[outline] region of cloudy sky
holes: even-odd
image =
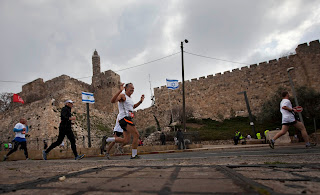
[[[23,82],[29,82],[41,77],[46,81],[64,74],[91,84],[91,78],[84,78],[92,75],[92,67],[91,58],[94,50],[97,50],[101,58],[101,71],[112,69],[121,76],[122,82],[133,82],[136,88],[133,98],[137,101],[142,93],[147,95],[143,107],[151,106],[149,76],[150,75],[152,88],[165,85],[166,78],[181,80],[181,61],[180,44],[184,39],[188,39],[189,43],[183,45],[186,52],[219,59],[205,58],[185,53],[185,79],[187,80],[278,58],[292,52],[298,44],[320,39],[320,0],[185,0],[134,0],[65,0],[61,1],[51,0],[0,0],[0,62],[1,66],[0,77],[0,92],[21,92]],[[129,69],[128,68],[161,58],[168,57],[155,62]],[[232,61],[237,63],[226,62],[222,60]]]

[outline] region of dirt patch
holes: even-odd
[[[193,123],[187,123],[186,125],[187,127],[196,128],[200,128],[205,126],[205,125]]]

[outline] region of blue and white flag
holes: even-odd
[[[95,103],[95,99],[94,98],[93,93],[86,92],[82,92],[82,102],[87,103],[91,103],[91,104]]]
[[[178,80],[170,79],[166,79],[167,84],[167,88],[169,89],[173,89],[173,90],[178,88],[179,86]]]

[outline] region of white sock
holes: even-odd
[[[106,142],[115,142],[115,137],[108,137],[106,140]]]
[[[137,154],[137,149],[132,149],[132,157],[135,157]]]

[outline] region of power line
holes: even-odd
[[[16,81],[0,81],[1,82],[14,83],[27,83],[29,82]]]
[[[130,69],[141,66],[151,63],[162,60],[164,59],[175,55],[181,53],[180,51],[178,52],[177,52],[167,56],[154,60],[141,64],[126,68],[114,71],[114,72],[118,72]]]
[[[134,68],[141,66],[143,66],[154,62],[159,61],[164,59],[175,55],[180,53],[180,51],[175,53],[174,53],[170,55],[157,59],[147,62],[133,66],[122,69],[120,69],[113,72],[118,72]],[[75,78],[78,79],[82,79],[91,77],[93,76],[85,76],[87,77]]]
[[[174,53],[170,55],[160,58],[147,62],[133,66],[122,69],[120,69],[113,72],[118,72],[134,68],[141,66],[143,66],[154,62],[159,61],[164,59],[175,55],[180,53],[180,51],[175,53]],[[4,81],[0,80],[0,82],[4,82],[17,83],[27,83],[29,82],[15,81]],[[74,78],[77,79],[82,79],[91,77],[93,76],[84,76],[86,77]]]
[[[120,69],[113,72],[118,72],[134,68],[141,66],[143,66],[154,62],[159,61],[164,59],[175,55],[181,53],[180,51],[175,53],[174,53],[170,55],[157,59],[147,62],[137,65],[129,67],[122,69]],[[92,77],[93,76],[87,76],[85,77],[77,78],[75,79],[80,79]]]
[[[250,64],[238,62],[231,61],[217,58],[211,57],[206,56],[192,53],[190,52],[184,51],[184,53],[185,53],[196,56],[206,58],[217,60],[222,61],[233,63],[239,64],[250,65]]]

